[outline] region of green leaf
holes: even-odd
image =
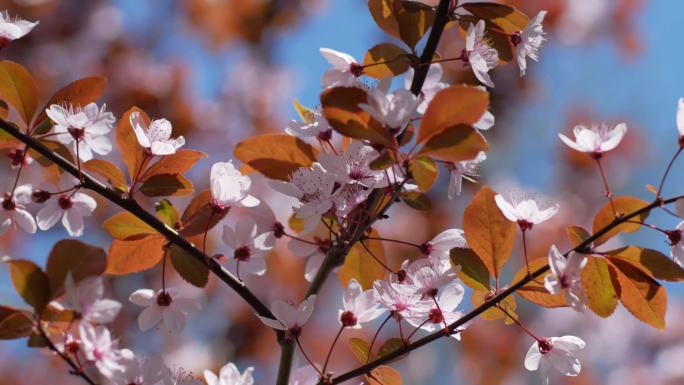
[[[70,272],[75,282],[78,282],[85,278],[93,276],[98,276],[104,273],[107,263],[106,254],[102,248],[89,245],[80,241],[71,239],[65,239],[57,242],[51,250],[47,260],[46,273],[48,277],[52,291],[52,298],[55,298],[62,294],[64,289],[64,283],[68,273]]]
[[[461,267],[460,268],[458,275],[466,285],[476,290],[485,291],[489,291],[490,287],[490,276],[487,267],[476,253],[472,249],[466,248],[454,248],[450,250],[450,258],[453,265]]]
[[[158,218],[164,222],[168,227],[175,229],[179,224],[179,213],[169,200],[165,199],[160,200],[162,201],[156,202],[155,206],[155,210]]]
[[[102,226],[113,238],[123,240],[140,238],[152,234],[158,234],[157,230],[156,230],[133,214],[127,211],[123,211],[114,215],[105,221]]]
[[[193,285],[194,286],[202,288],[208,283],[209,271],[207,267],[178,247],[175,246],[171,248],[171,261],[175,269],[185,281]]]
[[[401,198],[408,206],[417,210],[428,211],[432,208],[430,198],[426,194],[416,191],[409,191],[401,194]]]
[[[359,363],[364,364],[368,361],[370,346],[369,348],[369,343],[364,340],[360,338],[351,338],[347,341],[351,351],[358,361]]]
[[[39,313],[49,302],[51,298],[50,283],[48,277],[39,266],[32,262],[27,260],[14,259],[8,261],[10,276],[17,293],[30,305]]]
[[[190,194],[194,191],[192,183],[185,177],[179,174],[158,174],[147,179],[140,188],[140,192],[149,197],[170,196],[182,196]]]

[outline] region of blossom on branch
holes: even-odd
[[[236,365],[231,362],[225,365],[221,368],[218,376],[209,370],[204,370],[204,378],[207,385],[254,385],[254,380],[252,376],[254,369],[253,367],[248,367],[241,375]]]
[[[89,277],[84,279],[76,285],[70,272],[68,272],[65,284],[66,297],[72,309],[78,313],[78,318],[82,321],[98,324],[109,323],[113,321],[121,309],[122,304],[115,300],[102,298],[104,290],[103,281],[101,277]]]
[[[211,204],[213,209],[218,211],[227,210],[232,206],[245,207],[254,207],[259,205],[260,201],[249,193],[252,183],[251,179],[248,175],[244,175],[234,167],[231,159],[227,162],[220,162],[213,164],[210,172],[211,198],[212,196]]]
[[[291,338],[296,338],[301,334],[303,326],[309,319],[313,312],[316,300],[316,295],[312,295],[297,305],[278,300],[274,301],[271,307],[271,310],[276,319],[266,318],[268,317],[258,316],[261,321],[266,325],[274,329],[286,331]]]
[[[161,119],[153,120],[148,126],[142,117],[140,113],[136,111],[130,114],[129,120],[139,144],[153,155],[158,155],[160,156],[173,154],[186,143],[183,135],[171,140],[172,127],[171,123],[166,119]]]
[[[361,328],[361,324],[369,322],[380,316],[385,310],[378,308],[377,295],[375,289],[364,290],[357,280],[351,279],[344,291],[343,300],[343,309],[339,309],[340,322],[342,326],[357,329]]]
[[[275,241],[272,232],[258,233],[258,227],[254,220],[250,218],[244,218],[237,221],[234,228],[227,225],[223,227],[223,242],[231,249],[236,266],[236,271],[240,278],[240,272],[257,275],[263,275],[266,270],[265,254],[272,249]]]
[[[546,207],[542,208],[544,206],[537,199],[528,197],[524,194],[511,194],[511,199],[509,203],[500,193],[495,196],[496,204],[507,219],[517,223],[522,231],[530,230],[535,225],[546,221],[555,215],[559,209],[559,203]]]
[[[1,49],[7,46],[14,40],[21,38],[30,32],[39,22],[31,22],[18,18],[12,18],[7,11],[0,12],[0,49]]]
[[[179,298],[177,289],[172,288],[166,288],[166,290],[160,290],[156,293],[150,289],[138,289],[129,296],[129,301],[139,306],[145,307],[138,317],[138,325],[141,331],[146,331],[159,324],[171,333],[176,334],[180,333],[185,327],[187,322],[187,316],[193,312],[199,311],[201,307],[196,300],[188,298]]]
[[[73,144],[73,150],[83,162],[93,158],[93,152],[99,155],[105,155],[112,151],[112,144],[106,136],[111,130],[115,121],[114,115],[106,110],[106,104],[99,109],[95,103],[90,103],[83,107],[70,105],[66,107],[55,104],[44,110],[54,125],[52,129],[58,141],[65,145]]]
[[[399,89],[391,93],[388,91],[392,81],[392,76],[387,76],[380,81],[377,87],[368,91],[368,103],[360,103],[359,107],[370,114],[376,120],[395,134],[400,132],[414,115],[420,101],[412,92],[407,89]]]
[[[117,341],[112,339],[110,331],[103,326],[93,326],[87,323],[81,323],[79,326],[80,348],[88,362],[93,363],[103,377],[111,379],[125,370],[125,367],[120,363],[121,357],[121,353],[117,346]]]
[[[95,199],[84,193],[79,192],[61,193],[58,199],[52,199],[46,202],[44,207],[37,213],[36,218],[37,224],[40,229],[45,231],[51,228],[60,220],[70,236],[75,237],[80,237],[83,233],[85,227],[83,218],[91,216],[97,206]]]
[[[448,199],[451,200],[456,196],[461,194],[462,188],[462,184],[464,179],[475,183],[477,181],[474,178],[478,176],[478,169],[480,165],[486,158],[486,153],[481,150],[474,159],[456,162],[450,164],[446,167],[450,170],[450,176],[448,190]]]
[[[27,211],[25,205],[31,202],[32,189],[31,185],[21,185],[16,188],[13,196],[8,192],[4,194],[1,205],[0,212],[0,235],[4,234],[11,227],[16,228],[18,227],[30,234],[35,233],[37,229],[36,222],[31,213]]]
[[[544,286],[550,293],[556,295],[564,293],[567,301],[576,311],[583,311],[585,304],[585,296],[581,285],[580,274],[587,262],[587,256],[574,252],[569,253],[567,259],[558,250],[555,245],[552,245],[549,251],[548,258],[551,272],[545,278]]]
[[[529,349],[525,358],[525,368],[531,371],[535,371],[541,368],[541,375],[545,385],[550,384],[550,372],[554,369],[567,376],[577,376],[581,370],[581,364],[579,360],[576,356],[577,352],[585,347],[585,342],[578,337],[567,335],[560,337],[553,337],[541,339],[535,342]]]
[[[426,256],[433,258],[445,260],[449,260],[450,256],[449,254],[451,249],[457,247],[466,247],[466,241],[463,235],[463,231],[459,229],[448,229],[439,233],[431,240],[421,245],[421,252]]]
[[[516,32],[511,36],[511,40],[516,49],[516,56],[520,72],[520,76],[524,76],[527,68],[527,57],[535,61],[539,61],[539,50],[546,39],[542,24],[543,21],[548,11],[541,10],[534,18],[530,20],[526,27],[521,31]]]
[[[574,141],[563,134],[559,134],[560,139],[571,148],[577,151],[587,153],[599,159],[602,153],[612,150],[620,143],[627,131],[627,127],[625,123],[620,123],[614,126],[608,126],[605,122],[598,125],[594,124],[590,127],[579,125],[575,126],[573,132],[575,139]]]
[[[462,60],[466,61],[471,67],[476,78],[488,87],[495,87],[488,73],[492,69],[498,64],[499,59],[497,50],[492,48],[489,43],[485,38],[485,24],[484,20],[479,20],[476,25],[470,24],[467,31],[465,48],[462,54]]]
[[[323,88],[336,87],[349,87],[357,85],[358,79],[363,73],[363,66],[357,62],[351,55],[327,48],[320,48],[320,52],[323,56],[333,68],[326,70],[321,80],[321,85]]]

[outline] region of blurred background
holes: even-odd
[[[0,0],[0,8],[28,20],[41,20],[33,32],[0,52],[0,57],[24,64],[36,78],[44,99],[68,82],[90,75],[104,75],[110,80],[103,101],[118,116],[135,104],[154,118],[166,117],[173,123],[174,133],[186,136],[187,146],[210,154],[190,174],[197,191],[207,188],[210,164],[232,158],[233,145],[253,133],[280,132],[295,117],[293,98],[312,108],[319,102],[320,76],[328,66],[317,50],[328,46],[362,59],[365,51],[377,43],[393,41],[375,26],[363,0],[88,0]],[[593,162],[566,149],[556,137],[578,123],[626,121],[630,129],[625,141],[605,158],[608,178],[616,194],[653,198],[644,186],[656,183],[677,147],[675,119],[677,97],[684,95],[684,83],[679,66],[684,60],[679,39],[684,3],[647,0],[519,0],[510,2],[531,16],[543,9],[550,10],[544,25],[549,35],[539,63],[531,63],[526,78],[519,78],[515,65],[499,66],[493,74],[492,105],[497,124],[485,134],[492,145],[479,180],[505,194],[510,188],[538,192],[549,201],[562,203],[559,216],[532,231],[529,243],[534,257],[544,257],[551,243],[568,248],[563,226],[571,224],[591,227],[592,215],[604,204],[599,176]],[[128,294],[140,287],[159,287],[159,267],[144,273],[107,280],[108,295],[123,302],[125,307],[112,328],[124,347],[149,354],[162,353],[169,364],[197,375],[233,360],[241,369],[255,365],[257,384],[272,384],[277,366],[277,345],[270,330],[261,325],[236,295],[213,279],[205,290],[195,289],[174,276],[176,287],[201,301],[204,310],[192,316],[184,334],[140,333],[134,325],[140,308],[127,302]],[[558,378],[553,384],[593,384],[624,385],[684,383],[684,291],[670,284],[667,329],[660,333],[637,321],[621,306],[608,321],[567,309],[541,310],[518,297],[519,315],[537,334],[551,336],[574,334],[588,342],[582,354],[583,370],[578,378]],[[418,351],[393,366],[402,372],[405,384],[436,384],[483,385],[540,383],[537,374],[524,371],[524,356],[532,341],[515,326],[505,326],[499,321],[477,321],[468,328],[461,343],[444,340]],[[424,243],[441,230],[460,225],[462,210],[479,186],[468,182],[462,195],[450,202],[446,198],[447,172],[442,172],[439,183],[431,192],[433,211],[426,213],[396,205],[378,229],[383,236]],[[68,375],[66,366],[43,351],[28,349],[23,341],[0,342],[0,384],[79,384],[81,380]],[[262,277],[248,279],[248,284],[267,302],[274,298],[300,300],[307,286],[303,276],[304,259],[293,256],[282,241],[269,257],[269,271]],[[303,343],[318,362],[323,360],[338,326],[336,319],[341,300],[339,282],[333,278],[325,285]],[[42,264],[54,242],[67,236],[62,226],[29,238],[19,231],[0,238],[0,255],[31,259]],[[88,223],[84,241],[106,248],[110,240],[99,224],[117,210],[102,204]],[[613,244],[636,244],[670,252],[661,234],[647,230],[614,240]],[[340,373],[357,365],[345,343],[351,332],[338,345],[330,368]],[[287,221],[289,202],[265,188],[258,188],[258,196],[272,204],[280,221]],[[0,304],[22,306],[9,281],[5,267],[0,265]],[[458,56],[463,44],[453,28],[444,35],[439,51],[442,57]],[[677,164],[665,188],[665,196],[684,192],[683,164]],[[458,64],[444,66],[451,82],[475,82],[469,70]],[[386,254],[394,267],[415,254],[414,250],[387,246]],[[670,216],[654,214],[649,219],[663,228],[673,228],[678,222]],[[14,174],[6,167],[0,183],[10,189]],[[220,252],[219,229],[210,236],[210,248]],[[371,325],[357,334],[369,340],[378,325]],[[397,331],[387,327],[381,338],[395,337]],[[518,270],[520,259],[513,256],[510,274]],[[182,209],[187,200],[173,199]],[[472,307],[467,295],[463,308]]]

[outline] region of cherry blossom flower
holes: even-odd
[[[120,363],[121,357],[121,353],[117,346],[117,342],[112,338],[109,330],[103,326],[93,326],[87,323],[82,323],[79,325],[80,349],[87,360],[95,365],[101,375],[109,379],[124,371],[125,367]]]
[[[315,137],[325,142],[329,141],[332,137],[332,128],[327,120],[320,111],[313,111],[310,117],[306,118],[301,123],[293,119],[285,129],[285,132],[292,136],[303,137]]]
[[[295,217],[304,221],[304,229],[301,233],[307,233],[313,231],[318,224],[323,214],[327,213],[333,206],[333,190],[335,186],[335,175],[327,171],[319,164],[315,162],[311,168],[301,167],[291,175],[289,182],[277,181],[269,181],[269,185],[277,191],[289,196],[295,197],[300,201],[300,205],[293,209]]]
[[[288,385],[317,385],[319,382],[320,374],[310,365],[305,365],[294,370],[291,376]]]
[[[8,152],[7,156],[10,160],[11,164],[11,169],[17,169],[21,167],[26,167],[33,163],[33,159],[23,147],[21,148],[16,148],[12,149]]]
[[[130,114],[129,120],[139,144],[153,155],[160,155],[160,156],[173,154],[181,147],[185,144],[184,136],[180,136],[175,139],[171,139],[172,127],[171,123],[165,119],[161,119],[153,120],[148,126],[142,117],[140,113],[136,111]]]
[[[296,338],[301,334],[303,326],[309,319],[313,312],[317,295],[312,295],[297,305],[278,300],[274,301],[271,307],[271,310],[276,319],[258,316],[261,321],[266,325],[277,330],[283,330],[287,332],[289,336]]]
[[[510,204],[500,193],[495,196],[495,202],[506,218],[518,224],[522,231],[530,230],[535,225],[543,222],[554,216],[559,211],[559,204],[557,203],[554,205],[542,208],[538,199],[532,198],[522,194],[511,194]]]
[[[381,123],[392,132],[396,133],[400,132],[403,128],[414,115],[420,101],[411,91],[403,88],[390,93],[388,92],[393,77],[389,76],[382,79],[379,83],[377,87],[368,91],[368,103],[360,103],[359,107],[370,114],[375,120]]]
[[[318,156],[318,160],[321,166],[328,172],[335,176],[335,181],[341,184],[357,183],[370,188],[386,186],[385,175],[383,171],[374,170],[370,168],[370,163],[379,156],[378,151],[360,141],[352,141],[347,150],[341,154],[337,154],[323,153]]]
[[[329,248],[331,243],[330,240],[324,239],[314,236],[313,238],[314,244],[303,242],[297,239],[291,239],[288,243],[288,248],[294,255],[308,258],[305,267],[305,279],[310,282],[313,280],[320,267]]]
[[[456,280],[456,273],[452,268],[449,258],[422,258],[415,261],[406,267],[406,263],[401,267],[405,274],[405,278],[402,284],[394,286],[397,290],[421,296],[421,298],[430,300],[437,295],[440,288]]]
[[[538,340],[530,347],[525,358],[525,369],[532,371],[537,371],[541,366],[541,375],[545,384],[548,385],[550,381],[550,372],[554,368],[561,373],[567,376],[577,376],[580,372],[581,368],[581,364],[579,360],[576,356],[577,352],[585,347],[585,342],[578,337],[567,335],[560,337],[552,337]]]
[[[193,312],[199,311],[201,307],[196,300],[188,298],[179,298],[177,289],[172,288],[168,288],[165,290],[160,290],[156,293],[150,289],[138,289],[129,296],[129,301],[139,306],[145,307],[138,317],[138,326],[142,331],[146,331],[159,324],[170,332],[176,334],[180,333],[185,327],[188,315]]]
[[[463,235],[463,231],[459,229],[448,229],[441,232],[430,241],[424,243],[421,247],[421,251],[423,255],[431,257],[431,258],[444,259],[448,260],[450,257],[449,253],[452,248],[457,247],[466,247],[466,241]]]
[[[136,356],[135,353],[128,349],[122,349],[120,352],[121,358],[119,362],[124,368],[123,373],[117,373],[114,378],[113,384],[157,385],[161,385],[166,383],[168,379],[168,370],[160,356],[154,356],[146,358]]]
[[[560,139],[571,148],[577,151],[587,153],[599,159],[602,154],[615,148],[623,138],[627,131],[627,127],[625,123],[620,123],[611,127],[602,122],[600,126],[595,124],[588,128],[582,125],[576,126],[573,130],[575,140],[573,141],[563,134],[559,134]]]
[[[87,161],[93,158],[93,152],[99,155],[105,155],[112,151],[112,144],[105,135],[110,132],[115,121],[114,115],[110,112],[106,112],[106,104],[99,109],[95,103],[89,103],[84,107],[69,105],[68,108],[55,104],[51,105],[45,112],[54,123],[52,131],[57,134],[56,137],[59,142],[66,145],[73,144],[73,150],[82,161]]]
[[[443,69],[441,65],[437,63],[430,65],[420,95],[420,102],[417,108],[417,113],[424,114],[430,102],[436,93],[449,86],[446,82],[440,82],[443,75]],[[409,68],[405,77],[405,88],[409,91],[413,81],[414,73],[413,68]]]
[[[581,286],[580,275],[581,269],[587,264],[587,257],[582,254],[571,252],[566,259],[558,250],[556,246],[552,245],[548,254],[549,264],[551,271],[545,278],[545,288],[552,294],[556,295],[564,293],[567,301],[575,310],[583,312],[585,300],[584,294]]]
[[[448,325],[458,320],[463,316],[462,312],[456,310],[462,301],[464,294],[464,287],[456,281],[444,287],[438,296],[434,298],[434,302],[427,312],[413,314],[406,320],[410,324],[414,326],[430,332],[443,327],[445,324]],[[460,340],[460,332],[452,333],[451,337]]]
[[[357,62],[352,56],[329,48],[320,48],[320,52],[323,56],[333,68],[326,70],[322,77],[321,84],[323,88],[335,87],[336,86],[345,87],[354,86],[357,84],[357,80],[363,73],[363,66]]]
[[[676,123],[679,135],[679,143],[681,147],[684,147],[684,98],[679,98],[677,111],[676,118]]]
[[[473,70],[474,74],[478,80],[489,87],[495,87],[487,71],[492,69],[497,65],[499,60],[497,51],[489,45],[485,38],[485,24],[484,20],[479,20],[476,25],[470,24],[467,32],[465,49],[462,55],[463,59],[467,61]]]
[[[450,177],[448,189],[448,199],[451,200],[456,196],[461,194],[463,179],[476,183],[475,179],[478,175],[478,169],[480,165],[486,158],[486,153],[481,151],[474,159],[456,162],[452,163],[447,167],[450,171]]]
[[[80,320],[87,322],[100,324],[112,322],[122,308],[121,303],[115,300],[102,298],[104,290],[103,281],[101,277],[89,277],[81,281],[76,285],[70,272],[68,273],[65,283],[66,296],[72,309],[77,312]]]
[[[25,205],[31,202],[32,189],[30,185],[21,185],[16,188],[13,196],[8,192],[4,194],[1,205],[0,212],[0,235],[4,234],[10,227],[14,228],[18,227],[30,234],[35,233],[37,229],[36,222],[32,215],[26,209]]]
[[[374,287],[378,294],[378,302],[381,307],[390,311],[396,315],[405,318],[411,318],[417,314],[421,314],[429,311],[432,301],[424,300],[420,294],[414,294],[415,290],[398,290],[403,284],[395,284],[390,282],[378,280],[374,282]]]
[[[223,229],[223,241],[231,249],[236,266],[236,271],[239,277],[241,272],[257,275],[263,275],[266,270],[265,254],[272,249],[275,241],[272,232],[262,233],[258,233],[258,227],[254,220],[248,217],[238,220],[234,229],[227,225]]]
[[[364,290],[357,280],[353,279],[349,281],[347,288],[346,287],[344,292],[343,299],[343,309],[339,309],[340,322],[342,326],[357,329],[361,328],[361,324],[369,322],[380,316],[385,311],[378,308],[377,297],[377,293],[374,289]]]
[[[252,376],[254,369],[253,367],[248,367],[241,375],[235,364],[229,363],[222,367],[219,373],[219,376],[208,370],[204,370],[204,378],[207,385],[254,385],[254,380]]]
[[[75,237],[80,237],[83,233],[85,227],[83,218],[91,215],[97,207],[97,203],[95,199],[84,193],[78,192],[60,194],[59,199],[52,199],[46,202],[44,207],[37,213],[36,218],[37,224],[40,229],[45,231],[51,228],[60,220],[70,236]]]
[[[256,198],[249,194],[252,182],[248,175],[244,175],[234,167],[231,159],[227,162],[219,162],[212,165],[210,176],[211,194],[212,198],[211,203],[213,209],[217,211],[221,211],[228,210],[231,206],[246,207],[255,207],[261,202]]]
[[[39,22],[31,22],[17,18],[13,20],[12,19],[7,11],[3,12],[0,12],[0,49],[1,49],[7,46],[14,40],[21,38],[30,32]]]
[[[520,76],[524,76],[527,68],[527,57],[535,61],[539,61],[539,51],[545,40],[545,33],[543,29],[542,23],[547,13],[547,10],[541,10],[534,18],[530,20],[526,27],[521,31],[512,34],[511,40],[516,49],[516,56],[520,72]]]
[[[684,220],[678,224],[674,230],[668,232],[668,236],[670,243],[671,248],[670,253],[673,261],[681,266],[684,261]]]

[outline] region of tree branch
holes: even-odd
[[[48,344],[48,348],[54,352],[64,361],[70,366],[72,370],[69,373],[73,375],[81,377],[82,379],[90,385],[98,385],[95,381],[90,378],[84,371],[67,356],[57,348],[54,344],[48,337],[43,329],[40,325],[40,320],[37,321],[38,325],[37,328],[39,332],[42,337],[46,342]]]
[[[82,175],[83,181],[83,188],[93,191],[132,214],[156,230],[170,242],[179,247],[205,266],[221,280],[229,286],[253,308],[258,315],[270,318],[275,318],[267,306],[260,300],[238,279],[230,272],[213,259],[209,258],[201,251],[177,232],[140,206],[135,200],[126,198],[89,175],[82,171],[80,173],[76,166],[45,146],[36,139],[22,132],[15,126],[0,118],[0,128],[57,165],[61,169],[78,178]],[[278,336],[282,338],[282,332],[277,332]]]
[[[379,366],[389,363],[408,353],[432,342],[442,337],[451,335],[451,333],[489,309],[497,305],[507,297],[533,280],[539,277],[549,270],[549,266],[545,265],[501,292],[468,313],[458,320],[448,325],[447,331],[443,329],[433,333],[364,365],[333,378],[329,385],[335,385],[367,373]],[[648,205],[631,213],[615,218],[612,222],[601,229],[572,249],[564,254],[566,258],[570,252],[575,252],[586,251],[594,241],[617,226],[628,221],[632,218],[660,206],[672,203],[679,199],[684,198],[684,194],[664,200],[657,199]],[[319,382],[319,385],[327,385],[323,382]]]

